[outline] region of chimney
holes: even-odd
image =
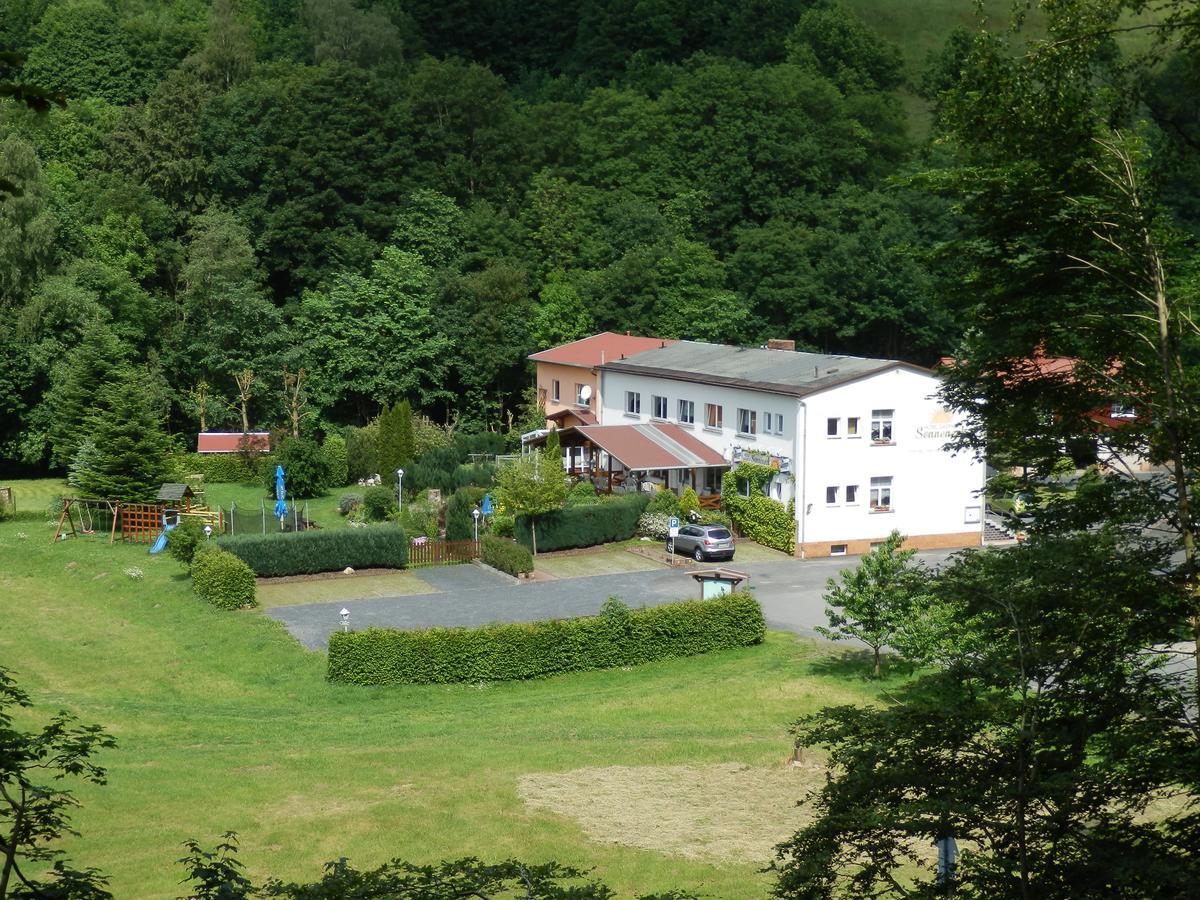
[[[766,348],[772,350],[780,350],[795,351],[795,341],[788,339],[768,339]]]

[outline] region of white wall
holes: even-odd
[[[738,447],[789,459],[795,473],[796,467],[797,403],[794,397],[744,389],[707,385],[658,377],[600,370],[601,388],[600,425],[642,424],[663,421],[681,425],[702,442],[730,460]],[[752,409],[756,412],[758,433],[754,435],[738,434],[738,408]],[[713,429],[705,427],[705,404],[720,404],[723,408],[723,428]],[[692,427],[678,422],[678,402],[681,398],[694,402],[695,423]],[[641,392],[641,415],[633,416],[625,412],[626,390]],[[793,479],[783,476],[776,479],[779,491],[771,495],[786,503],[792,497]],[[765,434],[765,416],[767,412],[783,416],[782,434]],[[660,420],[652,418],[654,394],[668,398],[667,419]]]
[[[970,523],[971,511],[981,512],[984,465],[968,454],[953,455],[942,449],[953,433],[954,422],[935,397],[940,383],[935,377],[904,369],[894,369],[804,398],[809,430],[803,445],[804,471],[798,474],[797,518],[800,522],[798,541],[809,542],[879,539],[896,529],[909,536],[963,533],[982,529],[982,516]],[[892,512],[871,512],[869,508],[871,477],[892,476]],[[871,442],[871,412],[880,409],[894,409],[892,445],[879,446]],[[847,417],[859,417],[859,437],[845,435]],[[838,417],[840,437],[826,436],[827,418]],[[846,503],[846,485],[860,486],[856,505]],[[838,486],[838,503],[826,505],[826,487]]]

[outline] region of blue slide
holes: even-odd
[[[159,553],[166,548],[168,539],[167,534],[172,530],[179,525],[180,519],[177,515],[174,523],[168,525],[165,513],[163,519],[164,526],[162,531],[149,550],[150,555]]]

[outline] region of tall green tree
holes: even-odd
[[[880,545],[864,556],[857,567],[841,572],[841,583],[832,578],[827,580],[825,599],[829,626],[816,628],[819,633],[832,640],[856,639],[873,651],[873,674],[877,679],[881,674],[881,653],[886,646],[901,649],[913,638],[905,633],[920,621],[916,610],[926,595],[925,586],[930,576],[919,564],[914,564],[915,549],[901,550],[905,537],[894,530]]]
[[[364,419],[370,407],[412,395],[423,407],[446,397],[444,383],[448,343],[434,314],[435,286],[432,272],[416,254],[389,246],[376,261],[369,277],[346,273],[335,278],[327,291],[309,292],[302,298],[297,326],[300,333],[308,337],[305,345],[313,395],[323,406],[334,407],[346,403]]]
[[[496,473],[497,493],[499,501],[507,513],[529,517],[532,542],[532,552],[536,557],[537,549],[536,529],[538,517],[562,507],[566,499],[567,481],[561,454],[537,450],[519,456],[515,459],[499,467]]]
[[[151,501],[170,472],[168,456],[171,446],[164,427],[162,412],[155,402],[157,389],[146,372],[126,366],[115,371],[96,394],[95,402],[86,419],[87,439],[94,447],[86,466],[77,467],[73,474],[80,492],[87,496],[132,501]]]
[[[377,421],[376,455],[379,467],[384,478],[394,478],[397,470],[411,466],[414,458],[415,448],[414,422],[412,408],[408,400],[405,399],[391,406],[385,406]]]
[[[128,348],[120,342],[107,323],[97,318],[86,325],[78,345],[57,362],[52,372],[52,387],[44,398],[51,466],[64,467],[74,456],[83,437],[90,432],[89,417],[95,407],[99,393],[119,380],[118,373],[128,360]]]
[[[816,819],[779,847],[777,897],[1000,897],[1163,898],[1189,894],[1198,874],[1197,747],[1189,733],[1177,727],[1187,703],[1147,647],[1181,614],[1187,598],[1155,573],[1166,557],[1161,546],[1103,531],[1060,537],[1035,537],[1019,547],[963,554],[931,586],[929,602],[944,606],[943,627],[926,658],[931,668],[875,706],[836,706],[797,722],[797,744],[827,750],[831,776],[813,799]],[[963,852],[950,878],[939,876],[934,842],[948,837],[960,842]],[[1174,801],[1151,808],[1160,796]]]
[[[103,785],[108,775],[97,759],[101,752],[115,746],[114,738],[97,725],[83,725],[67,711],[59,711],[40,727],[28,731],[28,711],[33,705],[29,695],[17,685],[10,670],[0,667],[0,898],[52,896],[103,899],[113,897],[105,888],[106,880],[96,869],[75,869],[68,864],[58,843],[73,835],[69,816],[78,803],[71,791],[62,785],[68,779]]]
[[[18,308],[25,304],[33,287],[46,271],[54,258],[57,221],[50,204],[49,192],[34,148],[14,133],[0,141],[0,178],[12,186],[12,192],[0,193],[0,305]]]
[[[138,95],[133,63],[126,41],[112,10],[98,0],[81,0],[77,2],[50,6],[34,30],[36,43],[30,48],[23,75],[34,84],[80,97],[98,97],[113,103],[127,103]]]

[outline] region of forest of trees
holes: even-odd
[[[481,3],[377,0],[0,0],[0,80],[66,96],[43,113],[12,99],[0,105],[0,470],[64,469],[104,384],[132,380],[181,441],[200,428],[276,427],[287,422],[287,377],[304,370],[309,429],[364,422],[403,398],[437,421],[487,428],[507,421],[529,383],[528,352],[603,329],[733,343],[790,336],[803,348],[931,362],[959,346],[963,327],[944,298],[960,279],[953,261],[935,251],[957,236],[954,206],[910,180],[918,173],[950,163],[954,151],[940,140],[938,92],[953,83],[967,37],[958,31],[919,73],[906,69],[899,50],[831,0]],[[1183,54],[1159,77],[1154,126],[1180,172],[1190,171],[1200,128],[1187,98],[1197,70]],[[913,134],[900,92],[928,97],[935,113],[931,134]],[[1179,191],[1180,215],[1200,215],[1193,191]]]
[[[735,342],[792,336],[804,347],[930,361],[954,345],[955,326],[939,308],[923,248],[946,236],[946,208],[889,180],[911,169],[919,153],[895,94],[906,78],[898,51],[845,12],[818,0],[681,3],[451,3],[332,0],[1,0],[0,80],[64,94],[68,102],[41,112],[0,100],[0,335],[0,468],[64,467],[62,431],[80,427],[68,410],[131,367],[174,433],[189,434],[200,428],[274,427],[284,421],[284,371],[304,371],[315,424],[362,423],[403,397],[437,420],[482,427],[503,423],[529,381],[527,353],[602,329]],[[253,373],[248,404],[240,403],[244,373]]]

